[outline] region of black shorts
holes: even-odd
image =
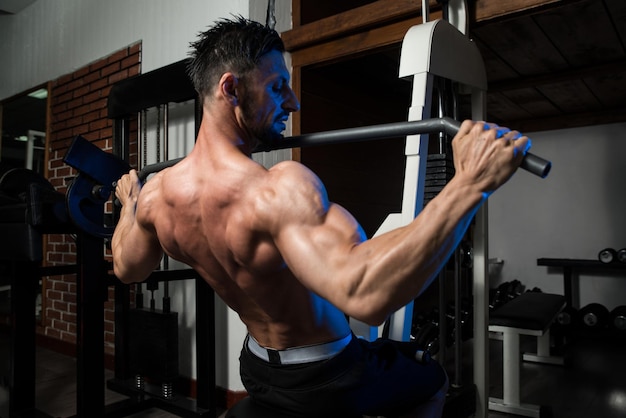
[[[398,342],[380,339],[374,342],[354,338],[339,354],[329,360],[291,365],[272,364],[252,354],[245,343],[240,356],[240,368],[242,381],[249,394],[255,401],[272,408],[276,408],[299,417],[333,417],[359,415],[383,415],[389,417],[401,414],[428,400],[443,387],[447,380],[446,372],[434,359],[423,365],[412,358],[418,346],[412,342]]]

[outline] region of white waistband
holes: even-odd
[[[274,364],[299,364],[325,360],[333,357],[345,348],[353,338],[351,333],[344,338],[334,341],[326,343],[308,346],[290,348],[283,350],[276,350],[263,347],[250,335],[248,335],[246,344],[249,350],[255,355],[261,359]]]

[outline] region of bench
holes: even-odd
[[[526,292],[490,313],[489,328],[490,333],[501,333],[503,344],[503,399],[489,398],[489,410],[532,417],[541,417],[541,407],[537,405],[524,404],[520,402],[520,335],[537,336],[537,354],[524,354],[523,360],[556,365],[563,365],[563,358],[550,356],[550,327],[559,313],[565,306],[565,297],[560,295],[536,292]]]

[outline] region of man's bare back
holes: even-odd
[[[193,152],[179,164],[154,176],[143,187],[138,203],[137,222],[152,226],[164,252],[173,258],[185,262],[197,271],[211,286],[225,303],[237,312],[253,337],[264,346],[279,349],[330,341],[345,337],[350,331],[345,316],[336,308],[304,287],[292,274],[269,235],[262,230],[261,205],[269,205],[277,209],[285,206],[276,200],[281,192],[274,187],[281,183],[280,178],[285,162],[268,170],[246,157],[234,158],[239,163],[233,166],[233,158],[225,158],[215,153]],[[262,202],[258,197],[263,194],[273,196],[266,202]]]

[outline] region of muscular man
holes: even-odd
[[[249,333],[240,356],[242,381],[251,396],[259,402],[288,412],[294,416],[347,416],[357,414],[395,416],[440,416],[448,384],[444,371],[434,360],[424,365],[412,359],[415,348],[382,340],[371,344],[353,336],[345,315],[376,326],[384,322],[389,315],[419,295],[430,284],[461,239],[471,219],[483,201],[515,172],[530,144],[520,133],[481,122],[465,121],[452,143],[456,175],[410,225],[368,240],[356,220],[346,210],[330,201],[318,176],[299,163],[286,160],[268,170],[249,158],[258,144],[280,141],[290,113],[299,110],[299,103],[289,84],[291,78],[283,58],[284,46],[276,32],[242,18],[219,21],[195,42],[189,71],[203,104],[202,122],[194,149],[182,162],[155,175],[142,187],[134,170],[120,180],[115,193],[124,206],[112,241],[115,275],[126,283],[143,281],[158,264],[164,253],[193,267],[243,320]]]

